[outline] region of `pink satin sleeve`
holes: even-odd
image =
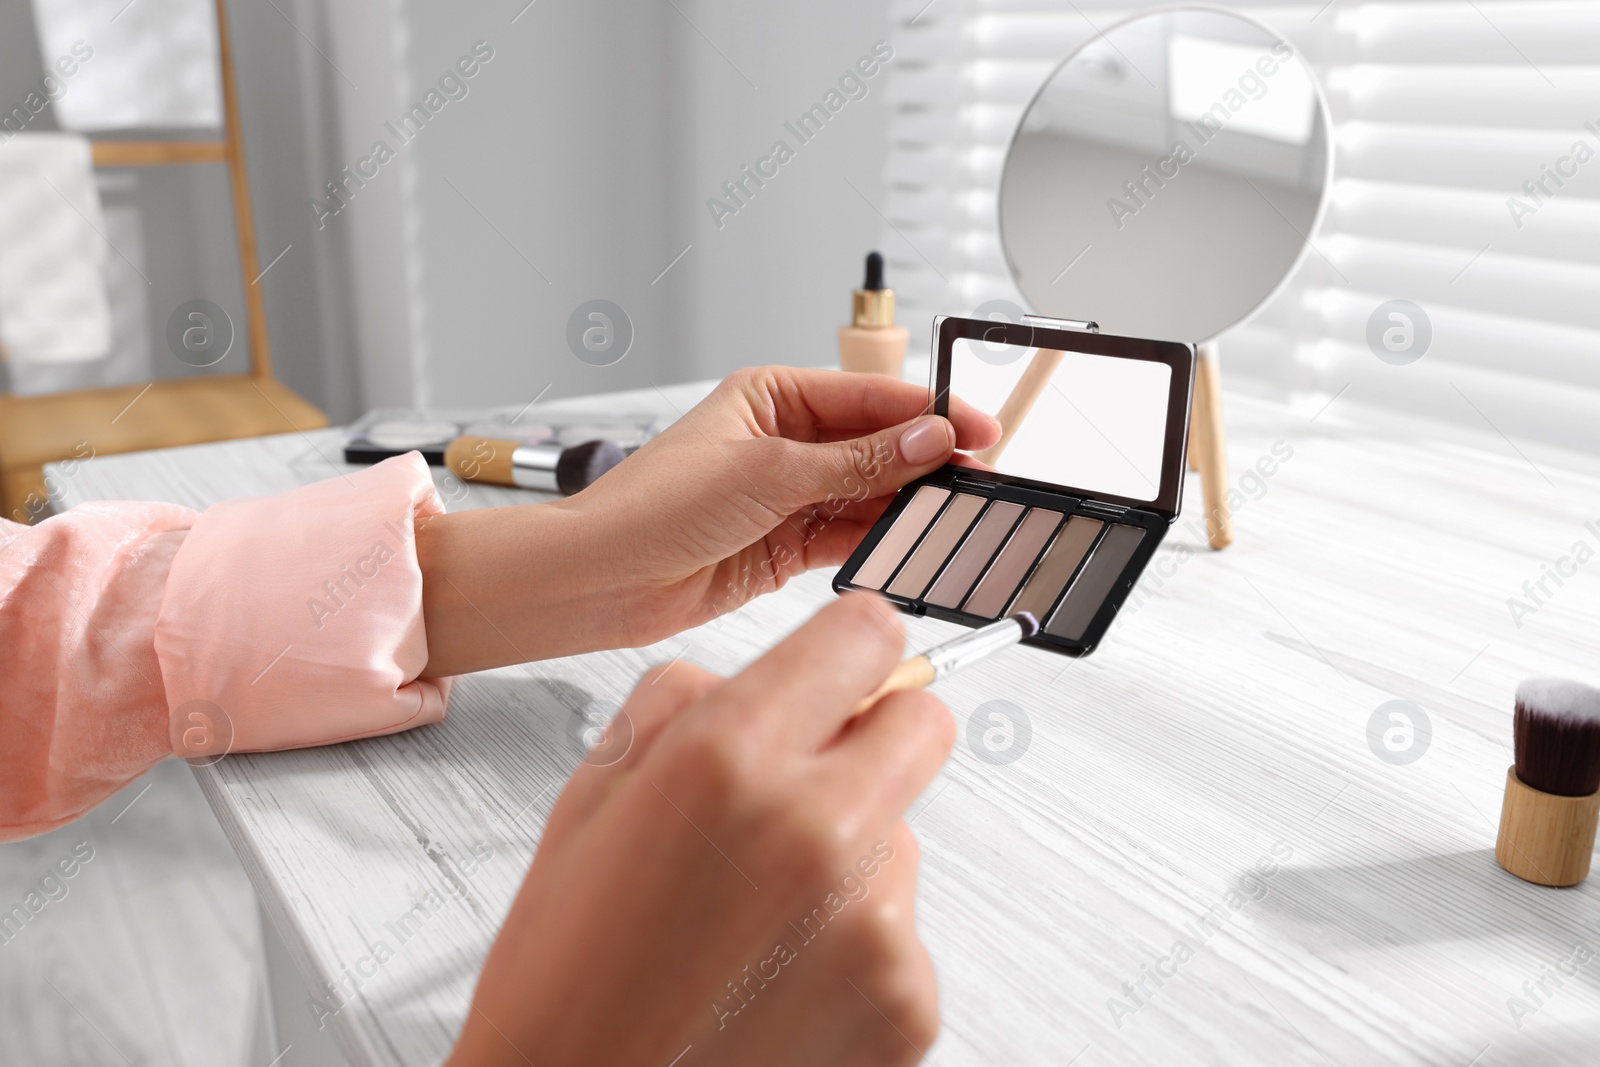
[[[0,522],[0,840],[36,834],[77,818],[167,754],[218,758],[227,753],[310,746],[398,731],[443,719],[451,680],[417,680],[427,658],[415,525],[443,510],[422,459],[414,453],[276,496],[226,501],[200,514],[171,504],[86,504],[31,528]]]

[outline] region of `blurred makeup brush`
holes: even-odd
[[[1037,633],[1039,623],[1031,613],[1021,612],[936,646],[919,655],[902,661],[876,690],[856,706],[853,714],[862,714],[889,693],[910,689],[924,688],[948,674],[982,660]]]
[[[1576,682],[1552,678],[1532,678],[1519,685],[1515,699],[1515,764],[1508,772],[1496,854],[1497,861],[1509,872],[1530,882],[1550,886],[1570,886],[1581,882],[1588,875],[1600,810],[1600,689]]]
[[[594,440],[566,448],[555,444],[534,444],[463,435],[452,441],[445,451],[445,466],[463,480],[572,495],[587,487],[625,458],[624,450],[609,440]]]

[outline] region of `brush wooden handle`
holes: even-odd
[[[512,457],[519,442],[471,436],[462,436],[455,439],[447,446],[444,457],[446,468],[464,480],[506,486],[516,486],[512,468]]]
[[[902,690],[925,688],[935,680],[936,674],[926,654],[904,660],[896,665],[886,680],[870,695],[857,704],[852,714],[857,716],[868,710],[879,700],[890,693]]]
[[[1588,874],[1596,838],[1597,819],[1600,815],[1600,792],[1584,797],[1557,796],[1534,789],[1519,781],[1514,766],[1508,770],[1503,806],[1495,854],[1498,862],[1507,871],[1524,880],[1545,886],[1564,887],[1579,884]]]
[[[995,445],[974,454],[974,458],[991,467],[995,465],[1046,386],[1059,365],[1064,354],[1061,350],[1038,349],[1011,392],[995,416],[1002,428],[1001,436]]]

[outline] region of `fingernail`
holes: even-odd
[[[918,420],[906,429],[899,438],[898,447],[903,460],[911,466],[922,465],[944,456],[954,447],[951,432],[946,420],[936,415]]]

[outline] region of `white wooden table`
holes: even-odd
[[[1600,884],[1558,892],[1521,883],[1495,866],[1492,851],[1511,734],[1511,693],[1521,677],[1546,672],[1600,681],[1600,562],[1586,564],[1517,627],[1506,603],[1580,540],[1600,549],[1600,470],[1593,461],[1483,434],[1415,427],[1343,399],[1319,414],[1324,398],[1296,407],[1228,395],[1231,467],[1236,481],[1280,440],[1294,451],[1268,478],[1241,481],[1237,545],[1212,554],[1196,526],[1199,487],[1136,598],[1094,657],[1078,662],[1023,648],[940,685],[963,730],[953,758],[910,815],[923,847],[919,926],[939,971],[944,1029],[928,1060],[937,1065],[1408,1064],[1594,1064],[1600,1044]],[[295,964],[322,1002],[296,1008],[324,1019],[353,1065],[438,1064],[463,1021],[477,970],[522,878],[561,783],[580,758],[573,737],[615,711],[645,666],[680,655],[722,673],[735,671],[833,596],[820,572],[715,623],[651,648],[572,657],[464,678],[445,723],[396,736],[290,753],[230,757],[195,772]],[[330,431],[89,461],[64,483],[60,504],[107,498],[160,499],[200,507],[229,496],[276,492],[336,473],[340,434]],[[1431,744],[1413,763],[1387,762],[1368,744],[1368,719],[1389,700],[1411,701],[1431,722]],[[999,763],[981,732],[997,708],[1032,732]],[[626,407],[687,408],[703,386],[625,396]],[[476,488],[458,508],[533,499],[532,495]],[[926,645],[954,628],[913,619],[912,644]],[[1560,974],[1579,944],[1598,954],[1573,975]]]

